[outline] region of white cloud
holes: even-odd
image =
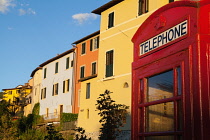
[[[13,28],[11,27],[6,28],[9,30],[13,30]]]
[[[28,14],[27,15],[33,14],[31,15],[36,15],[36,12],[30,8],[26,9],[21,9],[23,8],[19,9],[19,14],[20,16]]]
[[[11,2],[14,0],[0,0],[0,12],[3,13],[7,13],[5,12],[9,11],[9,7],[13,7],[16,5]]]
[[[84,22],[89,20],[92,19],[93,19],[93,20],[97,18],[97,15],[96,15],[92,13],[78,13],[80,14],[76,14],[71,17],[79,23],[79,24],[83,24]]]

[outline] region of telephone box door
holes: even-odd
[[[136,101],[135,109],[133,111],[137,117],[134,118],[133,123],[138,123],[133,130],[135,134],[135,139],[146,140],[179,140],[186,139],[190,134],[191,125],[190,116],[190,106],[189,102],[190,98],[190,82],[189,55],[189,50],[185,50],[169,56],[164,57],[149,64],[143,65],[134,71],[133,76],[138,77],[134,83],[133,87],[139,87],[133,89],[135,94],[133,94],[133,100],[137,100]],[[187,128],[189,131],[184,132]],[[186,108],[188,108],[188,112],[187,113]],[[190,117],[187,119],[185,118]]]

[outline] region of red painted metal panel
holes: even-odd
[[[175,98],[173,99],[177,99],[181,98],[183,106],[183,139],[207,140],[210,136],[210,69],[210,4],[210,0],[191,1],[186,0],[171,3],[159,9],[150,16],[138,29],[132,40],[134,43],[134,61],[132,65],[132,76],[133,80],[132,89],[132,139],[135,140],[141,139],[140,137],[156,135],[174,135],[179,136],[182,132],[177,131],[175,132],[167,132],[159,133],[145,132],[145,123],[146,115],[139,112],[145,112],[140,110],[145,104],[139,104],[143,97],[140,85],[140,81],[146,77],[151,76],[159,71],[163,71],[178,66],[182,67],[183,78],[182,76],[183,96]],[[163,44],[163,45],[148,52],[140,55],[140,45],[148,43],[150,48],[150,41],[152,38],[154,44],[154,38],[158,35],[164,35],[177,26],[178,30],[179,24],[187,20],[187,34],[175,39],[170,42]],[[146,104],[147,105],[158,103],[160,101],[156,101],[151,103]],[[168,101],[171,99],[164,99],[164,101]],[[178,137],[174,138],[178,140]]]

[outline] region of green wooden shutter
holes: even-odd
[[[66,69],[70,68],[69,67],[69,61],[70,63],[69,58],[68,56],[66,59]]]
[[[99,48],[99,35],[97,38],[97,48]]]
[[[89,99],[90,97],[90,83],[87,83],[86,86],[86,99]]]
[[[114,12],[112,12],[111,14],[110,12],[108,19],[109,19],[108,24],[108,28],[110,28],[114,26]]]
[[[65,93],[65,81],[63,81],[63,93]]]
[[[52,96],[54,96],[54,94],[55,92],[54,93],[55,87],[54,86],[56,85],[53,84]]]
[[[90,42],[90,51],[94,50],[93,49],[92,47],[93,45],[93,39],[91,39]]]
[[[113,50],[109,51],[106,53],[106,77],[114,76],[113,75],[113,57],[114,53],[113,55]]]

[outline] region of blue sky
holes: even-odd
[[[0,0],[0,89],[13,88],[17,86],[29,82],[31,72],[42,63],[51,58],[68,50],[72,48],[71,43],[80,39],[100,29],[100,16],[98,15],[91,14],[91,11],[97,8],[110,1],[111,0]]]

